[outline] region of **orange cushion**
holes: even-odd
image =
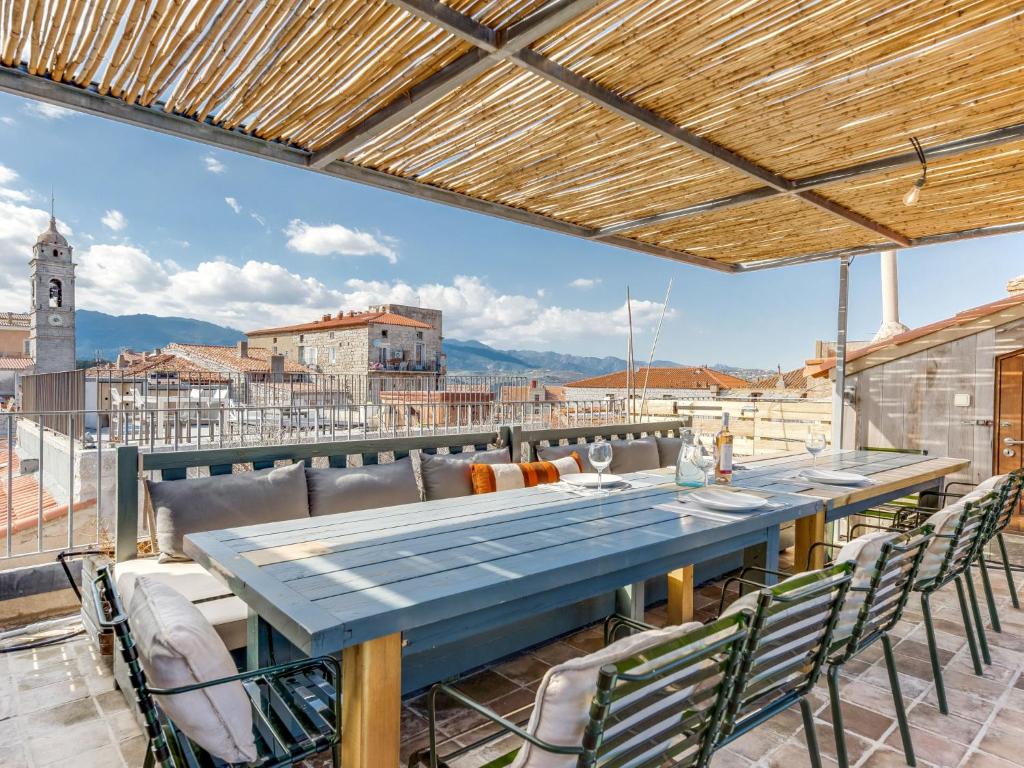
[[[474,494],[480,494],[557,482],[560,478],[559,468],[554,461],[537,461],[517,464],[471,464],[471,478]],[[578,471],[583,466],[577,453],[573,452],[571,456],[575,462]]]

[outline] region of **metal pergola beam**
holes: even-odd
[[[506,58],[528,71],[618,115],[635,124],[650,130],[703,156],[725,165],[782,193],[791,192],[805,202],[875,234],[885,237],[906,247],[911,243],[904,235],[884,225],[813,192],[794,189],[792,181],[717,143],[690,131],[592,81],[577,74],[527,47],[516,50],[504,49]],[[500,48],[495,31],[466,16],[456,22],[452,17],[462,15],[436,0],[389,0],[394,4],[425,20],[441,26],[453,34],[479,48],[492,52]]]
[[[580,238],[590,239],[595,230],[514,207],[480,199],[343,161],[334,161],[320,170],[309,167],[310,152],[281,143],[270,142],[237,130],[229,130],[216,126],[209,121],[201,122],[164,111],[162,103],[147,107],[127,103],[115,97],[100,94],[93,88],[85,89],[29,74],[23,69],[0,67],[0,91],[53,104],[74,110],[216,147],[355,182]],[[603,241],[607,244],[671,260],[724,272],[738,271],[734,265],[613,235]]]
[[[382,135],[424,109],[437,102],[456,89],[478,77],[503,60],[527,47],[539,39],[593,8],[600,0],[557,0],[508,29],[504,35],[497,36],[487,27],[473,23],[471,38],[475,47],[442,69],[411,88],[401,96],[373,113],[322,149],[311,154],[309,163],[312,168],[320,170],[349,151]],[[422,16],[428,8],[436,12],[436,4],[396,0],[395,4]],[[446,16],[451,9],[447,6],[443,6]],[[484,40],[493,41],[485,47]]]
[[[915,152],[910,151],[794,180],[791,190],[783,191],[767,186],[606,227],[600,229],[595,238],[600,239],[664,222],[708,212],[736,207],[784,194],[793,194],[848,180],[905,168],[919,166],[920,162]],[[1024,139],[1024,122],[931,147],[926,150],[927,158],[931,161],[957,156],[970,151],[999,146]]]

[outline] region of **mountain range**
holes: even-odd
[[[151,350],[173,342],[222,345],[230,345],[246,337],[240,330],[204,321],[181,317],[162,317],[145,314],[117,316],[95,311],[81,309],[76,311],[76,337],[77,357],[81,360],[114,359],[124,347],[139,351]],[[449,373],[485,373],[530,375],[550,383],[558,383],[625,370],[626,359],[613,356],[599,357],[583,356],[551,351],[517,350],[500,350],[478,341],[446,338],[443,343]],[[716,363],[712,368],[748,379],[771,372],[758,369],[745,369]],[[683,363],[667,360],[654,360],[654,367],[680,367]]]

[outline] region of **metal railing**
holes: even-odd
[[[141,451],[160,452],[313,442],[333,442],[380,437],[423,436],[479,432],[510,424],[529,429],[575,427],[627,422],[624,400],[551,402],[467,401],[456,398],[412,403],[314,406],[308,407],[193,407],[99,412],[95,410],[1,413],[0,418],[0,568],[52,559],[53,553],[66,548],[111,544],[116,497],[115,448],[135,444]],[[82,423],[98,425],[100,416],[110,417],[109,427],[87,427],[81,440],[69,439],[64,432],[45,427],[49,423],[71,426],[74,435]]]

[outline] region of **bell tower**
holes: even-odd
[[[29,347],[31,356],[35,362],[35,373],[42,373],[71,370],[75,368],[75,265],[72,261],[72,248],[57,228],[52,209],[48,229],[38,236],[30,263],[31,270],[32,296]]]

